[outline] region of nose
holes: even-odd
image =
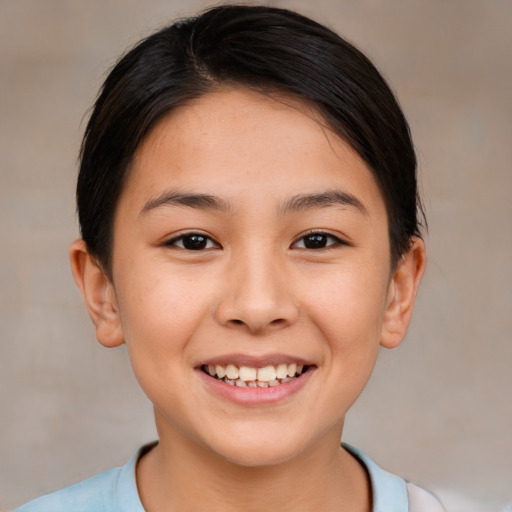
[[[275,257],[258,250],[257,254],[240,256],[236,261],[230,261],[227,277],[224,283],[222,296],[217,304],[215,313],[217,321],[224,326],[242,330],[257,335],[284,328],[294,323],[299,318],[299,309],[292,290],[292,282],[287,277],[286,272]]]

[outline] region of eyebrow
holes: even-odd
[[[209,210],[214,210],[226,212],[230,210],[231,206],[229,202],[221,198],[209,194],[189,193],[184,193],[176,191],[167,191],[149,200],[139,214],[142,215],[150,211],[163,206],[177,206],[195,208]]]
[[[293,196],[281,205],[279,209],[283,214],[333,206],[341,206],[353,208],[368,216],[367,210],[364,206],[361,201],[351,194],[338,190],[328,190],[318,193],[300,194]],[[140,215],[163,206],[175,206],[227,212],[231,211],[231,205],[229,201],[210,194],[191,193],[187,193],[175,191],[167,191],[149,200],[141,210]]]
[[[335,206],[341,206],[353,208],[368,216],[368,211],[360,200],[352,194],[338,190],[328,190],[320,193],[302,194],[294,196],[288,200],[282,205],[281,210],[283,213],[298,212],[306,210]]]

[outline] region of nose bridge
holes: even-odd
[[[281,259],[269,245],[258,244],[258,247],[247,247],[232,256],[228,265],[226,285],[224,291],[217,308],[217,317],[222,324],[227,326],[243,328],[253,333],[259,333],[268,329],[276,329],[293,323],[298,316],[298,312],[291,288],[291,284],[286,278],[286,270]]]

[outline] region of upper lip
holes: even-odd
[[[313,364],[309,361],[300,357],[283,354],[272,354],[258,355],[260,356],[236,353],[238,354],[233,354],[218,356],[199,361],[196,367],[199,368],[204,365],[220,365],[225,366],[229,364],[233,364],[238,367],[244,366],[256,368],[262,368],[266,366],[284,364],[292,364],[294,363],[306,366],[312,365]]]

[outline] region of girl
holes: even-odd
[[[71,267],[96,328],[97,340],[108,348],[126,344],[135,375],[154,406],[159,442],[143,447],[128,464],[25,505],[20,511],[255,511],[268,510],[391,512],[442,510],[437,500],[425,491],[385,471],[357,449],[340,444],[345,415],[366,384],[376,360],[379,346],[396,347],[405,335],[426,259],[419,227],[420,204],[416,187],[416,161],[407,123],[389,87],[366,57],[330,30],[293,12],[269,7],[222,6],[170,26],[145,39],[123,57],[107,77],[88,124],[83,142],[77,197],[82,238],[71,245]]]

